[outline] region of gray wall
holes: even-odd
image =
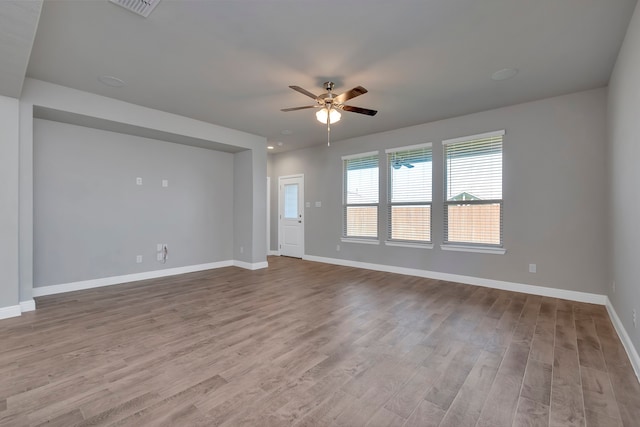
[[[269,204],[270,209],[269,224],[270,245],[269,248],[270,251],[278,251],[278,175],[276,171],[277,155],[272,154],[268,154],[266,167],[267,175],[270,179],[269,188],[270,197]]]
[[[606,142],[606,88],[589,91],[518,105],[333,143],[331,147],[321,146],[273,155],[270,166],[273,196],[277,199],[277,176],[305,173],[305,200],[311,202],[311,208],[306,208],[305,254],[382,264],[601,294],[606,293],[607,271],[606,235],[607,212],[603,197],[607,190],[605,166]],[[342,168],[341,155],[379,150],[383,159],[384,149],[415,144],[432,141],[434,154],[433,231],[434,249],[430,250],[341,242],[341,216]],[[441,251],[438,245],[443,239],[443,193],[442,140],[502,129],[506,130],[504,142],[504,244],[508,253],[501,255]],[[381,202],[386,199],[386,171],[382,167]],[[272,220],[272,250],[277,247],[277,222]],[[537,263],[537,274],[528,273],[528,263]],[[277,216],[277,203],[272,203],[272,219]],[[349,126],[348,116],[338,126]],[[322,208],[314,207],[314,201],[322,201]],[[335,249],[340,243],[341,251]]]
[[[177,267],[201,264],[233,259],[233,189],[234,175],[232,154],[44,120],[34,119],[34,283],[35,287]],[[156,243],[168,243],[169,259],[165,265],[156,261]],[[169,187],[161,188],[161,179],[168,179]],[[136,186],[136,177],[143,177],[143,186]],[[143,263],[136,264],[136,255],[143,255]]]
[[[252,220],[252,211],[253,207],[252,194],[252,185],[253,173],[251,167],[252,152],[248,150],[234,154],[234,173],[233,177],[234,185],[234,234],[235,239],[234,246],[234,259],[245,262],[252,262],[252,246],[250,245],[253,225]]]
[[[18,167],[19,149],[18,140],[19,118],[19,104],[17,99],[0,96],[0,308],[18,305],[19,300],[18,285],[19,276],[18,269],[18,186],[19,172]]]
[[[33,302],[33,201],[33,105],[28,103],[20,102],[19,133],[19,227],[19,288],[20,302]]]
[[[266,197],[267,163],[267,154],[266,143],[260,148],[251,150],[252,188],[251,186],[252,202],[252,237],[251,244],[252,248],[251,263],[266,263],[267,248],[266,231],[267,202]]]
[[[612,279],[616,285],[616,291],[608,287],[609,297],[636,349],[640,351],[640,333],[634,328],[632,320],[632,309],[637,310],[640,316],[640,268],[638,244],[640,243],[640,201],[639,197],[640,175],[640,67],[640,8],[637,6],[627,31],[626,37],[618,57],[610,83],[608,117],[609,141],[610,201],[611,209],[611,246],[610,257],[612,269]]]
[[[244,151],[234,154],[234,235],[235,239],[234,250],[234,259],[239,261],[258,264],[266,266],[266,216],[267,212],[266,201],[266,193],[267,161],[266,146],[262,150],[258,149]]]

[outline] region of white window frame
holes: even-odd
[[[380,155],[378,151],[372,151],[368,152],[342,156],[343,172],[342,179],[343,187],[342,194],[343,204],[341,241],[366,244],[379,244],[380,203],[379,191],[380,169],[380,158],[377,159],[378,171],[378,203],[356,204],[347,204],[347,176],[346,161],[356,159]],[[377,211],[376,230],[376,237],[362,236],[351,236],[347,235],[347,209],[354,206],[361,207],[375,207]]]
[[[432,168],[433,166],[433,156],[432,143],[428,142],[409,146],[397,147],[384,150],[387,155],[387,227],[385,245],[392,246],[410,247],[419,248],[426,248],[431,249],[433,246],[432,242],[433,232],[433,195],[429,201],[409,202],[392,202],[392,173],[391,169],[393,156],[397,153],[428,148],[430,151]],[[429,240],[418,240],[392,239],[392,208],[395,206],[424,206],[429,205],[430,219]],[[433,170],[428,184],[433,192]]]
[[[500,222],[499,226],[500,240],[500,244],[492,244],[465,242],[451,242],[447,240],[448,228],[448,223],[447,218],[449,205],[459,204],[459,201],[447,201],[447,164],[446,146],[461,143],[470,142],[476,140],[500,136],[505,137],[505,129],[496,131],[449,139],[442,141],[443,149],[443,182],[444,186],[443,201],[444,214],[443,229],[443,242],[441,246],[441,250],[502,254],[506,253],[504,246],[503,226],[504,222],[503,218],[504,206],[504,194],[501,199],[473,200],[465,201],[465,204],[481,205],[484,204],[499,204],[500,208]],[[502,144],[502,153],[504,153],[504,137]],[[503,157],[502,169],[504,172],[504,155]]]

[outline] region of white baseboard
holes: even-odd
[[[281,252],[278,250],[269,250],[268,253],[268,255],[273,256],[281,256]]]
[[[233,263],[234,266],[250,270],[256,270],[266,268],[268,267],[268,263],[267,261],[256,263],[250,263],[242,261],[234,260]]]
[[[635,373],[640,382],[640,357],[628,334],[608,297],[606,299],[606,308],[612,321],[614,327],[624,347],[632,365]]]
[[[25,312],[34,311],[36,310],[36,306],[35,301],[34,299],[24,301],[20,301],[19,305],[21,309],[21,312]]]
[[[20,305],[13,305],[15,306],[0,307],[0,319],[4,319],[13,317],[17,317],[21,315],[22,311],[21,310]]]
[[[150,279],[170,276],[231,266],[234,265],[234,261],[230,260],[196,265],[181,267],[117,276],[75,282],[41,287],[37,287],[33,288],[33,296],[36,297],[56,294],[99,287]]]
[[[407,275],[454,282],[522,293],[551,297],[601,305],[605,305],[608,298],[604,295],[574,291],[531,285],[461,275],[424,270],[355,261],[314,256],[310,255],[304,255],[303,258],[305,260],[366,269]]]

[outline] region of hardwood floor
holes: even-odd
[[[640,387],[604,307],[459,284],[270,256],[268,270],[248,271],[234,267],[39,298],[37,311],[0,322],[0,426],[88,426],[92,425],[259,426],[639,426],[640,416]]]

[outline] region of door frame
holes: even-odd
[[[277,220],[278,228],[278,243],[277,247],[278,255],[281,255],[282,229],[281,225],[282,215],[282,180],[292,178],[300,178],[302,182],[301,196],[302,214],[302,224],[301,243],[303,258],[305,254],[305,228],[306,218],[304,194],[305,181],[304,180],[304,174],[294,174],[292,175],[278,176],[278,222]]]
[[[270,189],[271,181],[269,176],[267,176],[266,185],[266,256],[270,255],[271,251],[271,243],[270,239],[271,233],[270,216],[271,218],[270,211],[271,205],[270,196],[271,192]]]

